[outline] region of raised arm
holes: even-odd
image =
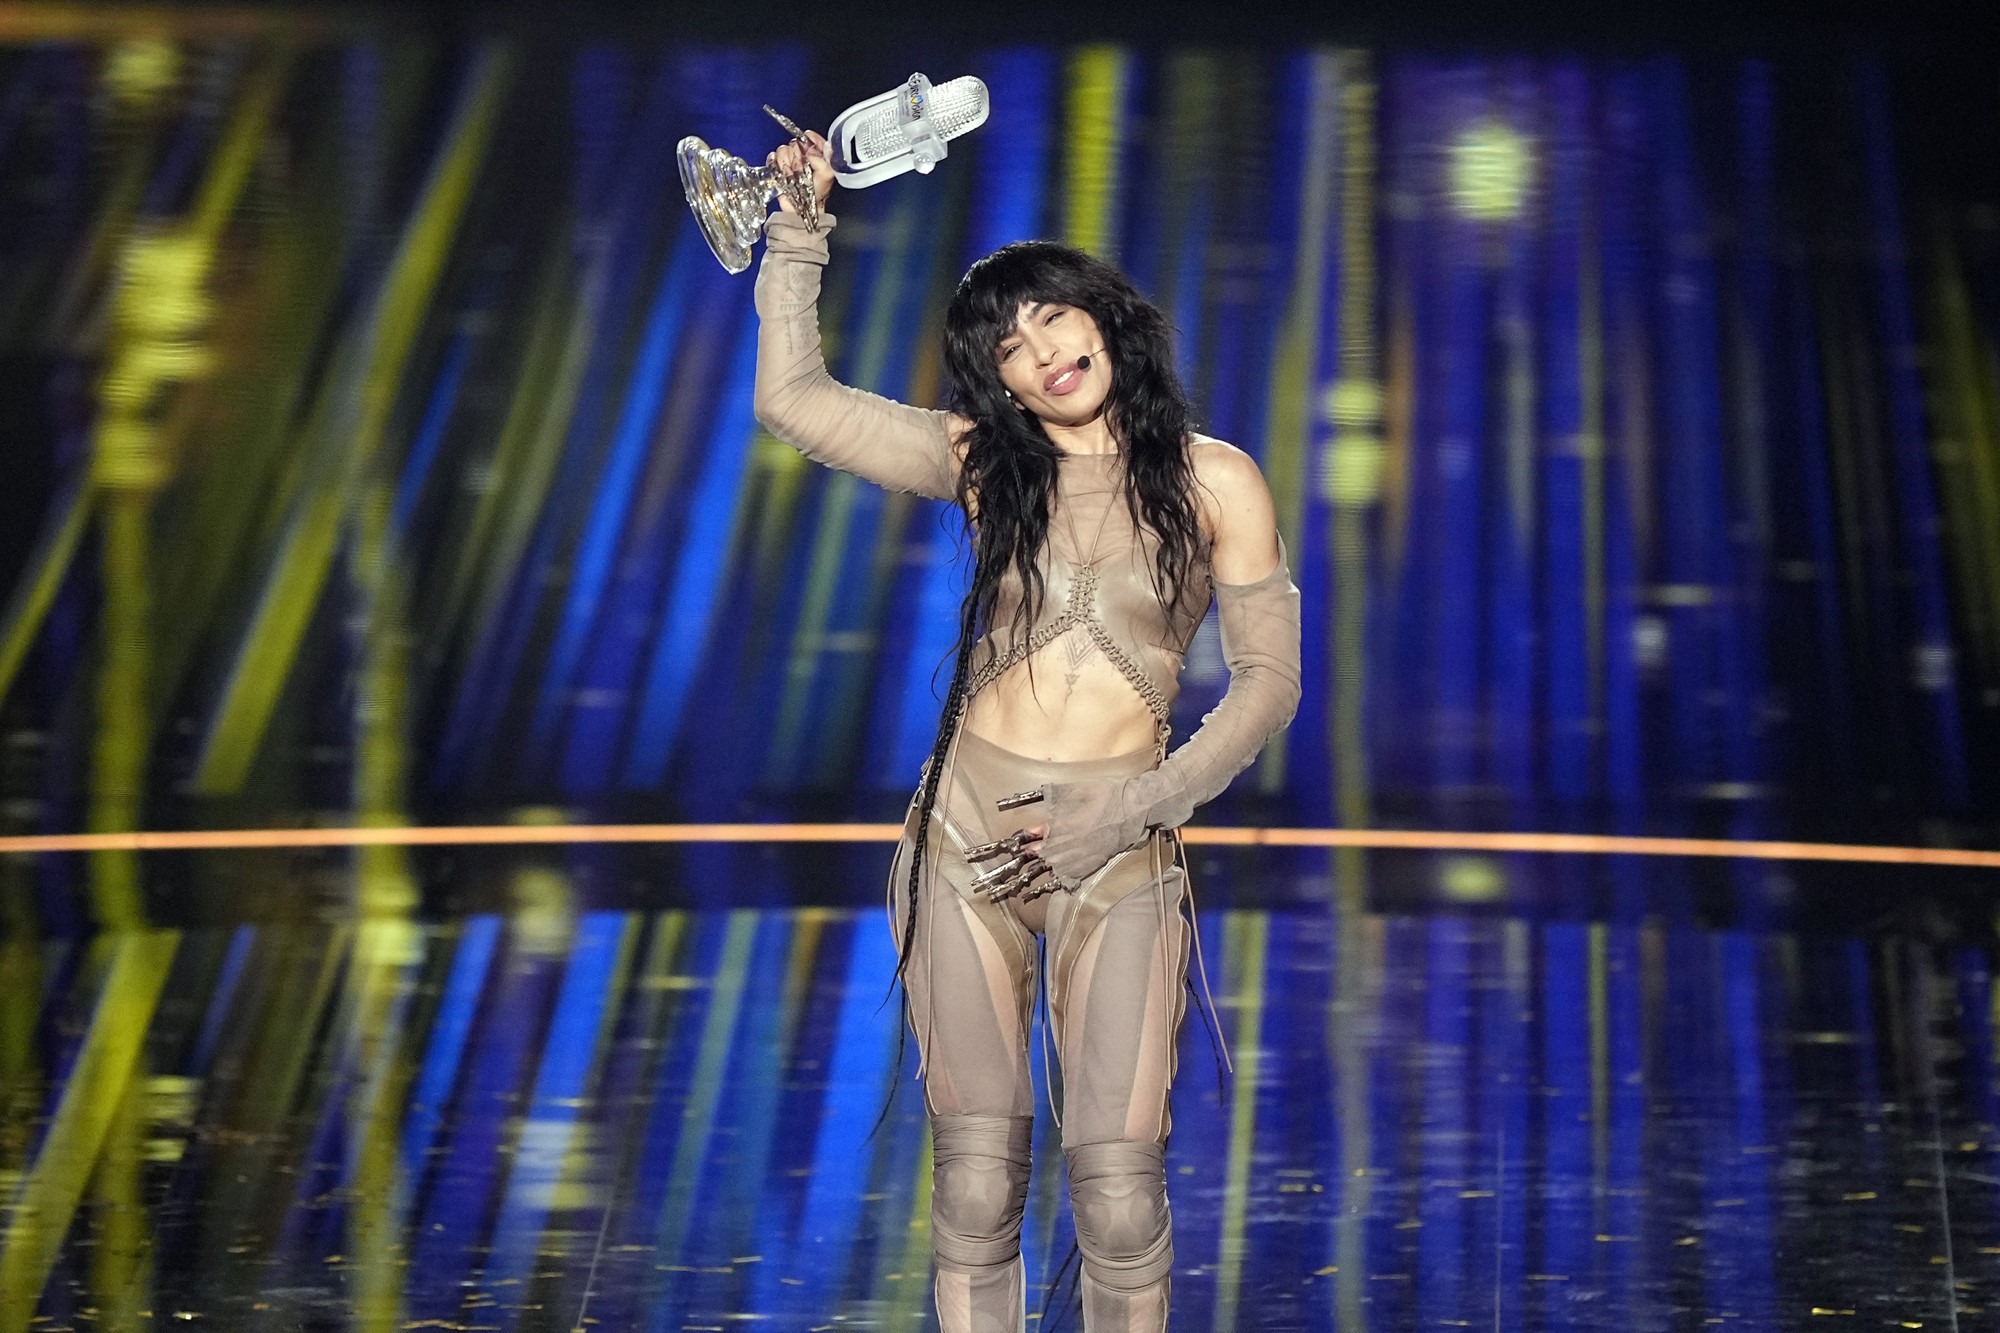
[[[774,213],[768,222],[766,248],[756,282],[755,301],[760,322],[754,403],[755,417],[773,433],[810,458],[889,488],[945,500],[953,499],[956,467],[951,445],[951,416],[943,411],[918,408],[839,383],[829,373],[823,360],[817,304],[834,216],[823,213],[815,234],[793,212]]]

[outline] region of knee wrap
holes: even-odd
[[[932,1232],[933,1248],[939,1267],[974,1273],[1004,1267],[1017,1256],[1030,1172],[1032,1118],[959,1114],[932,1116],[933,1151]]]
[[[1086,1273],[1101,1286],[1120,1291],[1144,1291],[1170,1274],[1174,1257],[1164,1169],[1164,1147],[1157,1143],[1118,1141],[1065,1147],[1076,1234]]]

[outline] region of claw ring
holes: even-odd
[[[977,877],[971,883],[994,904],[1019,895],[1022,901],[1032,901],[1064,886],[1049,866],[1037,856],[1023,852],[1014,856],[1000,866]]]
[[[1013,855],[1021,852],[1030,838],[1025,830],[1017,830],[1016,832],[998,840],[970,848],[965,853],[968,860],[975,862],[985,861],[1002,854]]]
[[[810,230],[816,233],[819,229],[820,217],[815,187],[809,165],[796,176],[779,176],[778,183]],[[765,103],[764,109],[791,137],[804,155],[810,147],[805,131],[794,122]]]

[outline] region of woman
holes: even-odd
[[[786,199],[771,220],[755,294],[761,323],[755,395],[758,420],[810,457],[889,487],[958,503],[975,533],[975,582],[962,608],[952,688],[891,872],[892,917],[934,1142],[932,1229],[938,1313],[945,1333],[1013,1333],[1025,1324],[1025,1285],[1020,1250],[1033,1108],[1027,1046],[1040,943],[1064,1093],[1059,1116],[1082,1267],[1085,1326],[1094,1333],[1166,1328],[1172,1250],[1163,1155],[1191,930],[1174,829],[1241,770],[1297,709],[1300,611],[1262,475],[1248,454],[1192,433],[1164,317],[1110,266],[1046,241],[1011,245],[972,265],[947,311],[945,340],[954,411],[921,410],[834,383],[822,362],[816,305],[832,215],[810,231]],[[1231,685],[1199,729],[1169,756],[1168,714],[1182,657],[1214,592]],[[833,182],[821,137],[770,155],[789,174],[809,169],[822,204]]]

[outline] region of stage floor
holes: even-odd
[[[523,1330],[928,1328],[927,1145],[910,1050],[899,1070],[889,944],[880,913],[835,908],[567,914],[556,907],[421,925],[260,925],[11,944],[0,950],[0,1175],[7,1201],[0,1330],[159,1327]],[[1996,994],[1984,949],[1919,941],[1536,921],[1500,915],[1352,915],[1303,910],[1204,912],[1201,924],[1218,1016],[1236,1071],[1220,1078],[1205,1022],[1189,1011],[1169,1156],[1177,1329],[2000,1328],[2000,1150],[1993,1037]],[[1044,1104],[1025,1244],[1032,1281],[1043,1284],[1071,1249],[1053,1128]],[[1042,1320],[1036,1285],[1030,1327],[1080,1327],[1059,1295]]]

